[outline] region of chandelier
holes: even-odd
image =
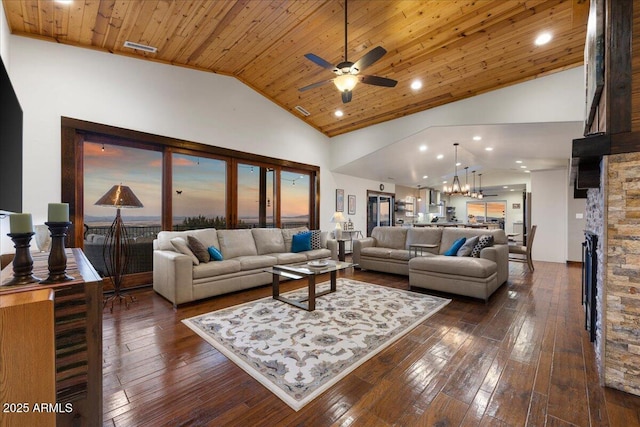
[[[461,187],[457,173],[457,167],[458,163],[457,158],[457,150],[459,143],[454,143],[455,151],[454,175],[451,186],[443,186],[443,193],[446,195],[465,195],[465,190]]]
[[[483,196],[481,184],[481,178],[482,174],[479,174],[480,180],[480,190],[476,192],[475,179],[476,170],[472,171],[473,177],[473,190],[470,192],[469,197],[477,199],[483,199]]]

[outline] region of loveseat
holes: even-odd
[[[263,271],[275,265],[280,265],[319,259],[337,259],[337,241],[327,240],[327,232],[310,231],[305,227],[291,229],[263,228],[224,230],[208,229],[181,231],[161,231],[153,243],[153,289],[176,306],[181,304],[218,295],[271,283],[273,274]],[[206,258],[205,251],[209,254],[210,261],[202,261]]]
[[[493,292],[508,280],[509,269],[508,258],[508,240],[504,230],[498,229],[493,230],[449,227],[443,228],[374,227],[372,236],[354,241],[353,250],[353,262],[363,269],[379,271],[409,276],[410,286],[484,299],[486,301]],[[478,236],[478,242],[473,244],[472,252],[481,239],[486,245],[478,247],[474,257],[469,253],[464,256],[458,256],[458,250],[451,256],[444,255],[453,248],[455,241],[470,240]],[[412,245],[422,245],[413,248]]]

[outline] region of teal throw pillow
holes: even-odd
[[[292,252],[296,253],[311,250],[311,242],[312,232],[303,232],[293,235],[292,246]]]
[[[456,256],[458,251],[464,244],[467,238],[463,237],[458,239],[453,243],[453,245],[443,254],[446,256]]]
[[[212,246],[211,246],[207,248],[207,249],[212,260],[217,261],[222,261],[223,259],[223,257],[221,253],[216,247]]]

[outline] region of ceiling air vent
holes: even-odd
[[[156,53],[158,48],[154,47],[140,44],[128,41],[124,41],[124,47],[140,50],[152,53]]]
[[[301,106],[296,106],[295,109],[299,112],[306,117],[310,116],[311,113],[309,112]]]

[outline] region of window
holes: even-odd
[[[99,274],[104,277],[106,271],[103,253],[104,238],[116,215],[116,209],[93,204],[114,186],[120,184],[128,186],[145,207],[134,209],[121,208],[121,214],[130,242],[131,255],[129,259],[126,273],[131,274],[152,271],[153,240],[161,229],[162,152],[103,142],[85,141],[83,145],[84,183],[84,216],[83,220],[84,228],[84,252]]]
[[[281,207],[281,220],[282,228],[287,228],[303,226],[310,228],[310,199],[311,195],[310,176],[307,174],[297,172],[281,171],[281,199],[280,203]]]
[[[207,228],[225,229],[226,227],[227,162],[223,160],[177,153],[172,153],[172,168],[173,187],[172,198],[172,225],[174,230],[181,230]]]
[[[506,206],[506,201],[498,201],[486,202],[475,201],[471,202],[467,202],[467,217],[481,223],[496,223],[500,224],[500,227],[504,229]]]
[[[82,247],[97,270],[101,271],[102,247],[99,242],[115,217],[115,209],[94,206],[95,202],[115,184],[128,185],[144,205],[142,209],[122,209],[122,215],[130,237],[144,256],[136,255],[137,266],[131,265],[123,286],[147,285],[151,282],[152,258],[152,241],[160,230],[176,230],[200,228],[283,227],[305,224],[310,228],[319,228],[319,167],[311,165],[144,133],[62,117],[62,201],[69,203],[72,226],[69,231],[69,247]]]

